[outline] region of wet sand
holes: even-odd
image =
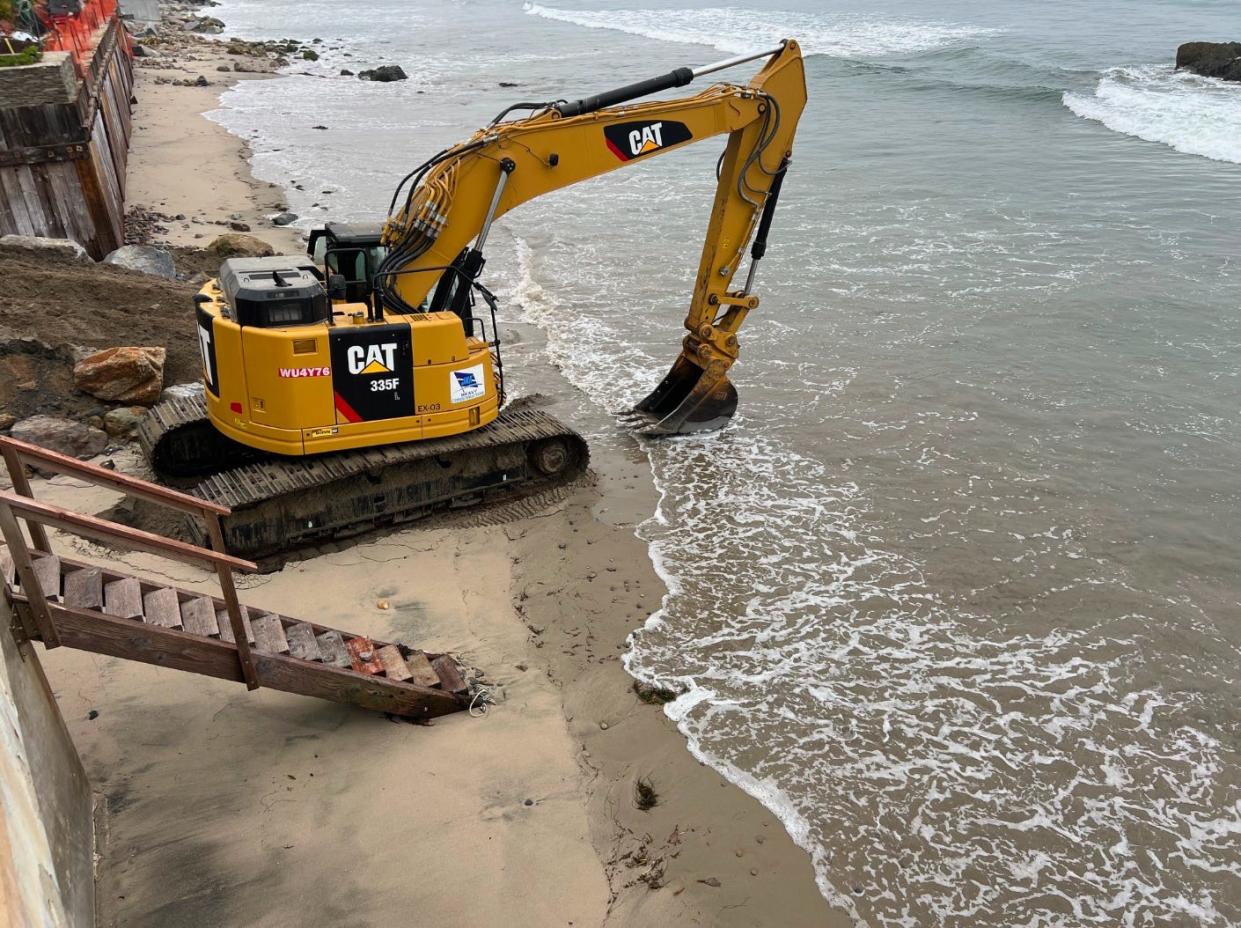
[[[519,371],[523,389],[546,396],[549,410],[580,430],[605,436],[592,443],[593,477],[557,496],[364,540],[241,583],[243,601],[334,626],[459,654],[495,681],[498,704],[483,719],[461,714],[416,727],[361,710],[65,649],[44,653],[47,671],[100,800],[99,924],[133,926],[463,924],[552,925],[845,925],[817,891],[809,859],[762,806],[693,758],[661,708],[640,702],[620,661],[626,636],[658,608],[664,590],[634,529],[656,506],[643,451],[549,367],[537,329],[514,325],[505,362]],[[163,69],[141,68],[128,205],[188,216],[161,238],[176,244],[206,244],[233,213],[281,248],[297,247],[294,235],[267,223],[281,192],[248,176],[244,144],[199,115],[212,107],[224,81],[258,76],[215,71],[223,56],[204,49],[193,62],[161,62],[208,76],[210,88],[155,84]],[[35,483],[38,496],[95,513],[116,498],[59,478]],[[139,572],[210,590],[206,575],[143,555],[122,557]],[[65,539],[60,550],[93,560],[115,560],[116,554]],[[639,777],[654,785],[659,804],[644,812],[634,802]],[[142,464],[129,449],[110,455],[123,471],[141,472]]]

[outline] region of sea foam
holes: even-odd
[[[1063,95],[1063,104],[1078,116],[1099,122],[1111,130],[1148,141],[1162,143],[1178,151],[1227,162],[1241,163],[1241,88],[1222,81],[1203,77],[1166,66],[1115,67],[1105,72],[1092,95],[1068,92]]]
[[[748,52],[795,35],[807,54],[851,58],[863,58],[915,54],[995,34],[997,30],[961,24],[821,13],[777,12],[729,8],[654,10],[650,9],[612,10],[566,10],[529,2],[523,8],[529,14],[589,28],[613,30],[662,41],[703,45],[734,53]]]

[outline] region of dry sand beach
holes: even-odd
[[[634,529],[657,504],[644,452],[619,430],[592,449],[592,476],[566,494],[364,540],[243,582],[243,600],[331,625],[459,654],[497,684],[497,704],[482,719],[461,714],[416,727],[359,710],[65,649],[45,653],[47,672],[100,799],[99,924],[121,926],[464,925],[786,926],[847,924],[819,893],[809,859],[768,810],[695,759],[661,707],[640,701],[620,661],[627,635],[659,607],[664,590]],[[283,250],[301,249],[296,234],[270,224],[282,192],[249,176],[244,143],[203,117],[229,81],[264,79],[264,74],[219,71],[237,60],[216,43],[184,35],[176,44],[153,42],[163,57],[139,60],[128,207],[156,218],[152,241],[200,247],[234,221]],[[523,390],[539,393],[552,412],[583,432],[599,432],[606,415],[550,369],[537,328],[517,326],[506,362],[519,369]],[[113,505],[114,498],[58,477],[36,483],[37,495],[94,513]],[[140,554],[125,562],[188,587],[211,588],[205,576]],[[655,787],[659,803],[645,812],[634,802],[639,778]],[[86,559],[113,559],[104,549],[62,539],[61,546]],[[121,470],[142,473],[136,451],[124,448],[109,454]],[[170,342],[191,336],[187,303],[184,332],[167,332]],[[172,84],[203,76],[208,87]]]

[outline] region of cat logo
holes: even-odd
[[[604,131],[607,147],[622,161],[627,161],[660,151],[670,146],[676,145],[692,140],[692,135],[685,123],[670,121],[643,121],[624,123],[605,127]]]
[[[354,375],[365,375],[391,373],[395,370],[395,357],[397,346],[393,341],[379,344],[363,345],[351,345],[347,351],[348,371]]]
[[[653,151],[663,146],[662,137],[663,122],[655,122],[641,129],[634,129],[629,134],[629,148],[632,156],[636,156]]]

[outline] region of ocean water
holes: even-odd
[[[1225,926],[1241,924],[1241,90],[1170,68],[1180,41],[1239,38],[1236,0],[862,3],[858,0],[757,0],[740,6],[672,0],[362,0],[345,8],[325,0],[224,0],[217,13],[237,36],[323,38],[321,60],[227,92],[213,118],[252,141],[257,173],[283,185],[303,222],[382,215],[396,179],[515,100],[569,98],[797,36],[804,44],[810,97],[758,289],[764,301],[742,331],[741,413],[722,434],[647,443],[660,510],[641,530],[670,593],[625,654],[632,673],[687,689],[669,708],[693,752],[770,805],[813,859],[822,891],[866,926]],[[489,243],[488,277],[512,318],[546,328],[553,360],[601,409],[596,439],[616,432],[609,415],[652,387],[675,355],[711,200],[719,145],[707,143],[538,200],[504,218]],[[411,81],[377,86],[338,74],[383,62],[401,63]]]

